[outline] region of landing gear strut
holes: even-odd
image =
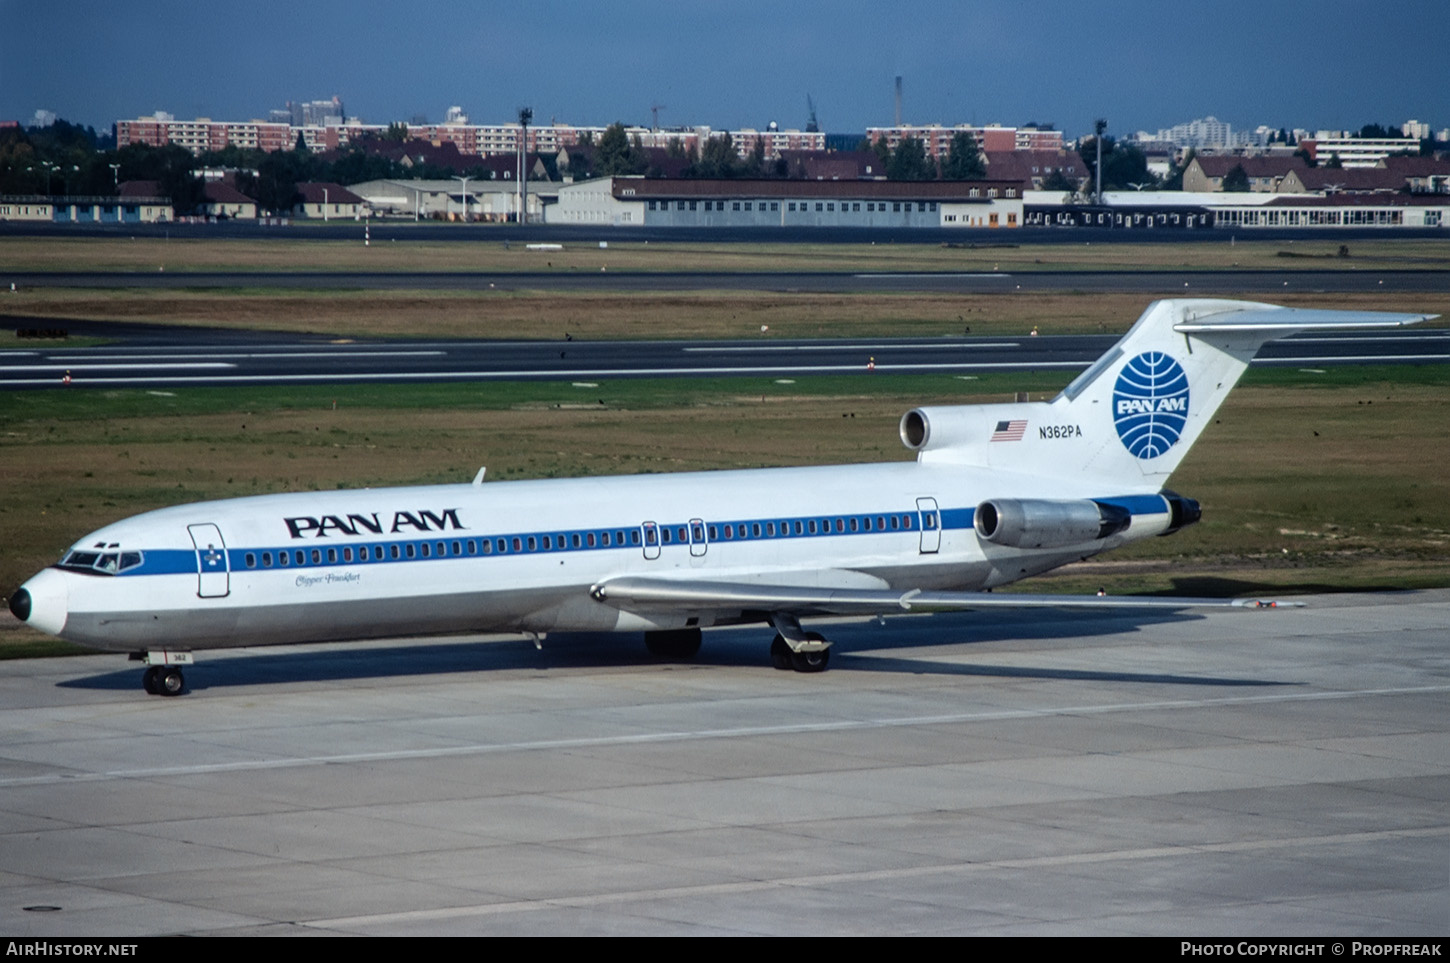
[[[799,672],[824,672],[828,667],[831,644],[820,633],[804,631],[795,618],[787,615],[777,615],[770,618],[777,631],[770,650],[772,665],[779,670],[793,669]]]
[[[130,658],[134,661],[141,661],[149,665],[143,675],[143,687],[148,694],[170,696],[176,696],[185,692],[185,680],[180,665],[193,663],[191,652],[182,652],[147,651],[132,654]]]

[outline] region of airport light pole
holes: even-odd
[[[462,219],[466,224],[468,220],[468,205],[467,182],[473,177],[469,176],[454,176],[454,180],[460,180],[462,184],[462,208],[463,206]]]
[[[518,188],[519,206],[518,223],[523,226],[527,221],[527,129],[532,117],[532,108],[524,107],[519,109],[519,118],[521,127]]]
[[[1107,119],[1097,119],[1095,123],[1095,144],[1096,152],[1095,175],[1095,204],[1102,205],[1102,173],[1101,169],[1102,155],[1102,139],[1107,127]]]

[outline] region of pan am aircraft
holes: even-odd
[[[625,631],[642,632],[652,653],[676,659],[695,655],[705,626],[768,622],[776,631],[770,652],[775,667],[817,672],[827,667],[830,642],[800,624],[811,616],[924,612],[997,606],[1119,606],[1262,605],[1256,601],[1020,596],[985,592],[1140,539],[1170,534],[1200,519],[1198,503],[1162,487],[1264,342],[1299,330],[1410,325],[1434,315],[1295,309],[1242,301],[1187,299],[1154,302],[1116,345],[1049,402],[915,408],[902,417],[899,433],[915,462],[482,484],[482,470],[472,484],[271,495],[185,505],[145,513],[95,531],[12,595],[11,612],[38,629],[87,646],[130,653],[144,663],[147,692],[175,695],[186,687],[181,670],[197,649],[462,632]]]

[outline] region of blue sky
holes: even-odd
[[[264,0],[224,4],[167,0],[0,0],[0,118],[28,123],[38,108],[97,128],[164,109],[183,119],[249,120],[289,101],[341,97],[349,114],[379,123],[421,115],[438,122],[450,104],[461,104],[474,122],[505,122],[529,104],[538,122],[649,123],[651,104],[661,104],[661,124],[804,127],[811,94],[825,131],[846,133],[892,122],[894,76],[904,77],[904,120],[913,123],[1053,122],[1071,137],[1090,129],[1094,116],[1108,117],[1111,133],[1151,130],[1211,114],[1233,124],[1344,128],[1416,119],[1450,127],[1450,4],[1439,0],[1224,0],[1211,4],[978,0],[795,2],[644,0],[497,3]]]

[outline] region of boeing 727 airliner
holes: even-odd
[[[273,495],[185,505],[149,512],[96,530],[12,595],[9,609],[38,629],[87,646],[126,652],[147,663],[146,691],[177,695],[186,686],[180,669],[197,649],[464,632],[634,631],[660,656],[689,657],[699,648],[702,627],[768,622],[776,631],[770,654],[776,667],[818,672],[827,666],[830,642],[800,624],[811,616],[916,612],[996,606],[1258,604],[1164,599],[985,595],[986,591],[1137,540],[1173,533],[1199,519],[1199,505],[1162,487],[1264,342],[1298,330],[1410,325],[1434,315],[1293,309],[1251,302],[1195,299],[1155,301],[1117,345],[1049,402],[918,408],[903,415],[899,433],[915,462],[482,484],[482,471],[473,484]]]

